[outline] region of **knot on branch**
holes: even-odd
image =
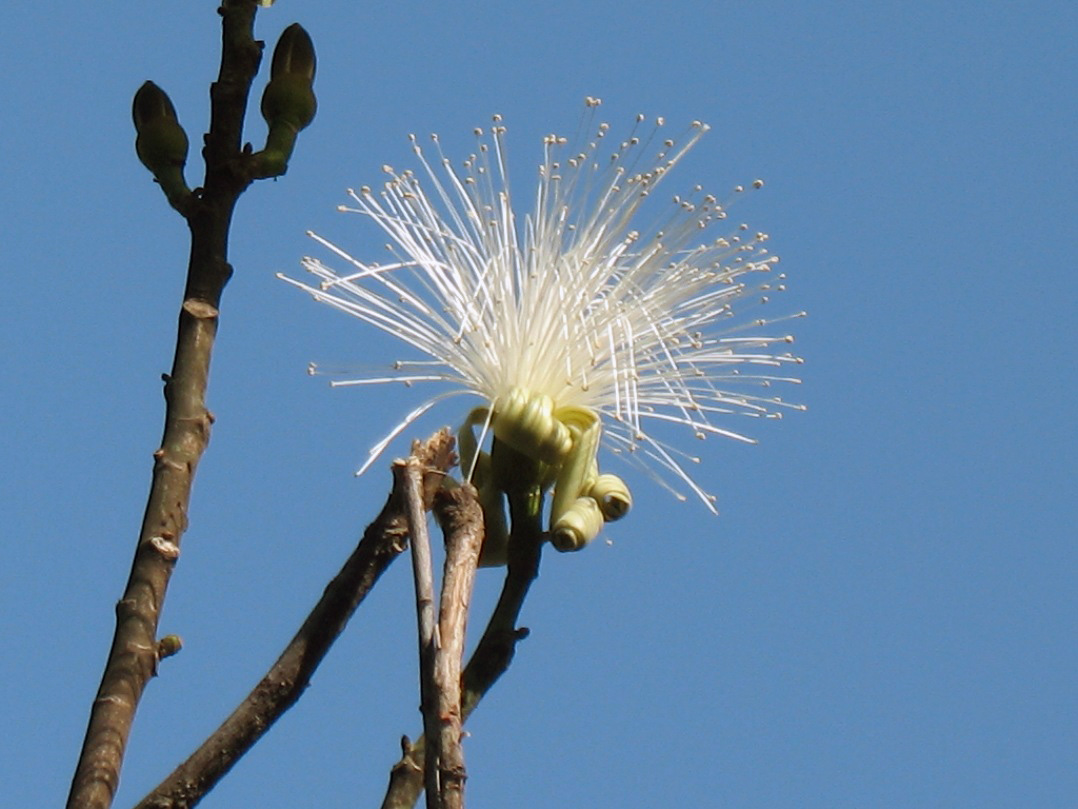
[[[219,311],[217,307],[206,301],[193,298],[188,298],[183,303],[182,307],[184,312],[197,319],[212,319],[219,317]]]
[[[151,537],[148,543],[165,561],[175,562],[180,554],[180,547],[176,542],[174,536],[166,532],[162,534]]]

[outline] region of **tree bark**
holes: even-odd
[[[439,646],[436,651],[434,676],[438,701],[439,738],[438,780],[440,809],[464,809],[464,787],[467,776],[462,746],[461,670],[471,598],[483,537],[483,515],[474,487],[466,484],[461,488],[441,490],[436,501],[436,513],[444,531],[446,551],[442,588],[439,603]]]

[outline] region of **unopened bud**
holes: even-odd
[[[263,116],[271,128],[280,124],[287,124],[295,133],[309,125],[315,114],[317,105],[313,87],[316,65],[315,51],[310,36],[297,22],[284,30],[276,46],[272,60],[271,79],[263,94],[261,108]]]
[[[135,94],[132,111],[134,124],[137,132],[136,151],[141,162],[150,170],[169,196],[178,191],[186,191],[182,170],[186,162],[189,144],[187,136],[179,122],[173,105],[166,93],[151,81],[146,81]]]

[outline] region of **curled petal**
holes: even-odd
[[[564,552],[580,550],[598,535],[604,522],[603,514],[597,502],[592,497],[579,497],[573,504],[551,527],[551,542],[557,550]]]
[[[595,479],[587,493],[591,497],[595,499],[607,522],[615,521],[625,516],[632,506],[632,496],[627,486],[620,477],[610,474],[602,474]]]
[[[572,439],[567,427],[553,417],[554,403],[550,396],[530,393],[516,386],[503,400],[496,403],[492,426],[495,436],[517,451],[548,464],[560,464],[572,447]]]
[[[556,419],[567,428],[572,438],[572,445],[561,466],[556,479],[550,517],[552,527],[570,509],[574,507],[575,501],[584,494],[597,472],[596,459],[601,433],[601,424],[597,415],[586,407],[559,408]]]

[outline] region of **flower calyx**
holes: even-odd
[[[494,401],[491,406],[474,408],[459,431],[458,440],[462,469],[478,490],[485,517],[486,538],[480,562],[483,566],[505,564],[509,534],[506,526],[504,497],[506,482],[500,479],[490,454],[480,449],[475,429],[493,433],[494,438],[536,462],[537,485],[541,491],[553,490],[549,519],[550,540],[556,549],[563,552],[581,549],[599,534],[604,523],[622,518],[629,510],[633,502],[628,487],[618,476],[598,473],[597,455],[601,434],[601,421],[594,409],[578,406],[555,407],[551,397],[514,386],[507,395]]]

